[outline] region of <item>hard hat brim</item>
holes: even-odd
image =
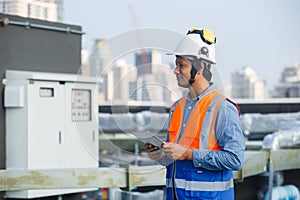
[[[214,61],[209,60],[204,56],[198,55],[200,56],[191,55],[189,54],[185,54],[173,51],[169,51],[171,52],[167,52],[166,55],[180,56],[185,57],[191,60],[191,57],[198,59],[202,59],[211,63],[212,64],[216,64],[216,62],[212,62]]]

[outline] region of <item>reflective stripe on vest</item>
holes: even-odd
[[[181,189],[197,191],[208,191],[212,192],[217,191],[224,191],[234,187],[233,179],[228,180],[230,181],[218,182],[206,182],[192,181],[188,181],[184,179],[175,179],[175,182],[176,188]],[[172,181],[171,179],[167,179],[166,182],[166,186],[168,187],[172,187]]]
[[[195,106],[192,112],[189,117],[188,121],[184,129],[183,136],[179,137],[182,127],[182,119],[185,105],[186,101],[186,97],[182,98],[176,106],[171,118],[170,124],[168,129],[169,133],[169,142],[179,143],[180,144],[187,147],[197,149],[205,149],[219,151],[220,147],[215,136],[214,124],[218,108],[220,104],[225,98],[216,91],[214,89],[213,91],[205,95]]]

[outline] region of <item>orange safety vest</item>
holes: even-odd
[[[197,104],[194,108],[188,120],[187,124],[183,128],[185,129],[183,135],[179,138],[180,131],[183,125],[182,122],[182,118],[186,101],[186,97],[180,99],[176,107],[171,116],[170,124],[168,129],[169,133],[169,142],[178,143],[182,145],[190,148],[197,149],[201,148],[200,145],[200,135],[203,125],[204,118],[208,108],[211,104],[214,99],[218,98],[214,107],[212,117],[210,121],[210,125],[209,132],[207,136],[201,138],[207,139],[208,150],[212,150],[217,151],[221,149],[215,137],[214,124],[219,104],[226,99],[217,91],[213,90],[213,91],[205,95]]]
[[[169,132],[167,137],[169,142],[178,143],[189,148],[210,151],[221,151],[220,146],[215,136],[215,119],[216,119],[219,106],[226,98],[217,91],[214,90],[203,96],[191,111],[188,121],[184,124],[183,119],[184,109],[191,109],[185,106],[186,101],[186,97],[183,98],[176,102],[170,111],[170,124],[168,130]],[[234,199],[233,179],[231,170],[225,170],[211,171],[201,167],[193,165],[193,161],[189,160],[176,160],[167,166],[166,179],[166,200],[173,200],[174,198],[181,199]]]

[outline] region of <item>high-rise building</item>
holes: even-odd
[[[108,91],[111,91],[108,96],[108,100],[110,100],[116,102],[116,101],[125,102],[129,100],[132,100],[130,96],[131,95],[130,91],[130,87],[131,83],[136,82],[137,72],[136,68],[132,65],[128,64],[125,60],[121,59],[119,59],[114,63],[114,67],[110,71],[113,75],[111,80],[109,83],[108,87]]]
[[[102,101],[124,102],[131,101],[146,101],[160,103],[164,103],[169,105],[177,99],[182,96],[183,91],[178,87],[176,79],[170,66],[162,64],[161,53],[154,50],[144,52],[147,56],[147,60],[142,61],[142,53],[138,53],[134,54],[137,67],[124,61],[126,60],[119,59],[113,62],[113,53],[108,43],[104,40],[97,40],[89,59],[90,73],[91,76],[95,76],[99,78],[99,92]]]
[[[90,74],[89,59],[89,54],[87,50],[83,49],[81,51],[81,62],[80,73],[85,76],[89,76]]]
[[[231,95],[232,98],[246,98],[258,100],[262,100],[262,99],[266,98],[266,87],[265,83],[256,73],[251,67],[244,67],[243,69],[236,72],[231,75],[231,82],[232,86]]]
[[[55,2],[57,6],[57,21],[59,22],[63,22],[64,9],[63,0],[55,0]]]
[[[290,67],[286,67],[283,71],[281,75],[281,80],[279,84],[275,87],[275,92],[274,97],[300,97],[300,65],[298,64],[293,65],[295,66]]]
[[[182,96],[182,90],[177,86],[176,81],[175,74],[174,76],[173,71],[169,65],[162,64],[162,57],[160,52],[156,50],[148,50],[135,54],[135,58],[137,70],[137,75],[136,88],[133,96],[139,101],[144,101],[163,102],[167,104],[171,103],[180,96]]]
[[[145,51],[141,51],[135,54],[135,65],[137,68],[138,72],[138,76],[147,74],[151,74],[152,72],[153,65],[162,63],[161,62],[161,55],[158,51],[154,50],[149,50]]]
[[[105,74],[111,66],[108,65],[110,65],[113,58],[111,49],[109,44],[103,39],[99,39],[97,40],[96,40],[92,51],[90,55],[90,70],[91,76],[101,76]]]
[[[92,52],[90,53],[89,62],[90,72],[90,76],[98,77],[99,79],[99,95],[102,95],[102,100],[108,100],[113,95],[109,93],[113,92],[112,91],[108,89],[109,85],[109,84],[112,80],[113,75],[111,71],[113,66],[111,66],[111,62],[113,58],[111,49],[109,44],[103,39],[98,39],[97,41],[96,39]]]
[[[300,65],[298,64],[297,66],[297,64],[291,67],[288,67],[284,69],[281,75],[281,82],[286,83],[300,83]]]
[[[24,17],[35,18],[44,20],[57,22],[58,21],[62,21],[63,15],[63,0],[0,0],[0,12],[7,14],[16,15],[18,15]]]

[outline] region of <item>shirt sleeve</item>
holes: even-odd
[[[241,169],[244,158],[245,144],[245,140],[241,126],[241,122],[238,113],[237,108],[231,103],[227,101],[224,101],[220,104],[215,123],[215,136],[217,140],[220,147],[220,151],[196,150],[193,151],[193,163],[195,167],[202,167],[209,170],[226,170],[224,169],[233,170],[237,170]]]

